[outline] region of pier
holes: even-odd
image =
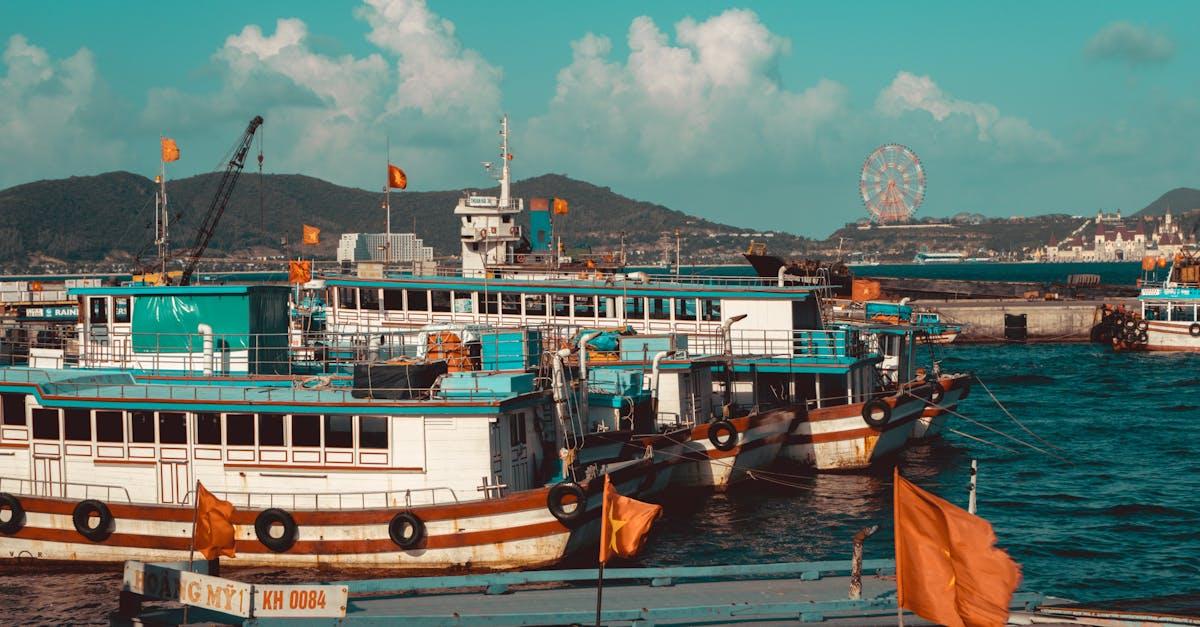
[[[1127,308],[1137,308],[1137,300],[1132,297],[1100,300],[1036,300],[1014,299],[926,300],[912,301],[913,305],[939,312],[946,323],[965,325],[957,341],[981,343],[998,342],[1089,342],[1091,328],[1097,321],[1095,317],[1097,308],[1104,304],[1123,305]]]

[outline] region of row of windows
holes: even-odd
[[[519,315],[539,317],[550,315],[556,317],[616,318],[619,307],[623,307],[625,319],[637,319],[720,322],[721,318],[721,301],[713,299],[653,297],[623,297],[557,294],[529,294],[440,290],[422,290],[336,287],[336,298],[340,309],[378,311],[397,311],[447,313],[471,313],[477,311],[487,314]]]
[[[1191,303],[1185,304],[1151,303],[1147,303],[1144,307],[1144,317],[1148,320],[1193,322],[1197,320],[1196,309],[1196,305]]]
[[[357,431],[357,447],[361,449],[388,449],[388,417],[372,416],[196,413],[193,443],[198,445],[319,447],[353,449]],[[77,442],[167,444],[188,444],[188,427],[187,414],[180,412],[129,412],[100,410],[35,408],[32,412],[31,436],[35,439]],[[17,414],[5,411],[5,424],[24,424],[24,413],[16,422]]]
[[[113,297],[110,304],[110,298],[106,296],[88,297],[88,321],[93,324],[99,324],[108,323],[110,316],[110,309],[113,322],[118,323],[129,323],[131,317],[129,297]]]

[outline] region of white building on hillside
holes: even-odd
[[[337,252],[337,261],[389,261],[395,263],[410,263],[418,261],[431,261],[434,256],[433,248],[424,244],[423,240],[412,233],[391,233],[390,252],[387,245],[388,236],[384,233],[346,233],[341,236]]]
[[[1162,218],[1147,217],[1134,219],[1132,223],[1122,218],[1119,211],[1114,214],[1097,213],[1096,217],[1084,223],[1068,236],[1060,241],[1053,239],[1042,249],[1040,256],[1046,261],[1104,261],[1137,260],[1147,256],[1172,257],[1194,238],[1185,237],[1178,222],[1168,210]]]

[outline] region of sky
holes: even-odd
[[[467,189],[492,184],[479,162],[498,160],[498,118],[510,116],[514,178],[559,172],[630,196],[741,227],[820,236],[867,215],[857,189],[860,171],[870,151],[888,142],[907,145],[920,157],[928,182],[917,216],[947,216],[966,211],[995,216],[1137,210],[1175,186],[1200,187],[1200,55],[1200,2],[803,3],[627,2],[582,3],[373,0],[362,2],[6,2],[0,3],[0,188],[37,180],[126,170],[152,177],[158,170],[158,138],[176,138],[183,158],[168,166],[168,179],[216,169],[253,115],[263,115],[264,172],[303,174],[368,190],[382,187],[387,157],[407,171],[411,190]]]

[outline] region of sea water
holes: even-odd
[[[951,418],[947,426],[959,432],[910,448],[897,459],[902,473],[920,486],[966,508],[971,460],[978,460],[978,514],[992,523],[1000,544],[1022,567],[1025,588],[1081,601],[1196,592],[1200,584],[1200,354],[1118,354],[1097,345],[950,346],[941,353],[943,371],[973,371],[1032,435],[1010,420],[977,382],[958,410],[968,418],[1046,451],[1040,452],[961,418]],[[866,558],[892,558],[892,468],[882,467],[864,474],[826,474],[779,478],[781,483],[750,482],[705,500],[672,502],[639,562],[644,565],[717,564],[850,559],[853,533],[875,523],[881,527],[865,544]]]

